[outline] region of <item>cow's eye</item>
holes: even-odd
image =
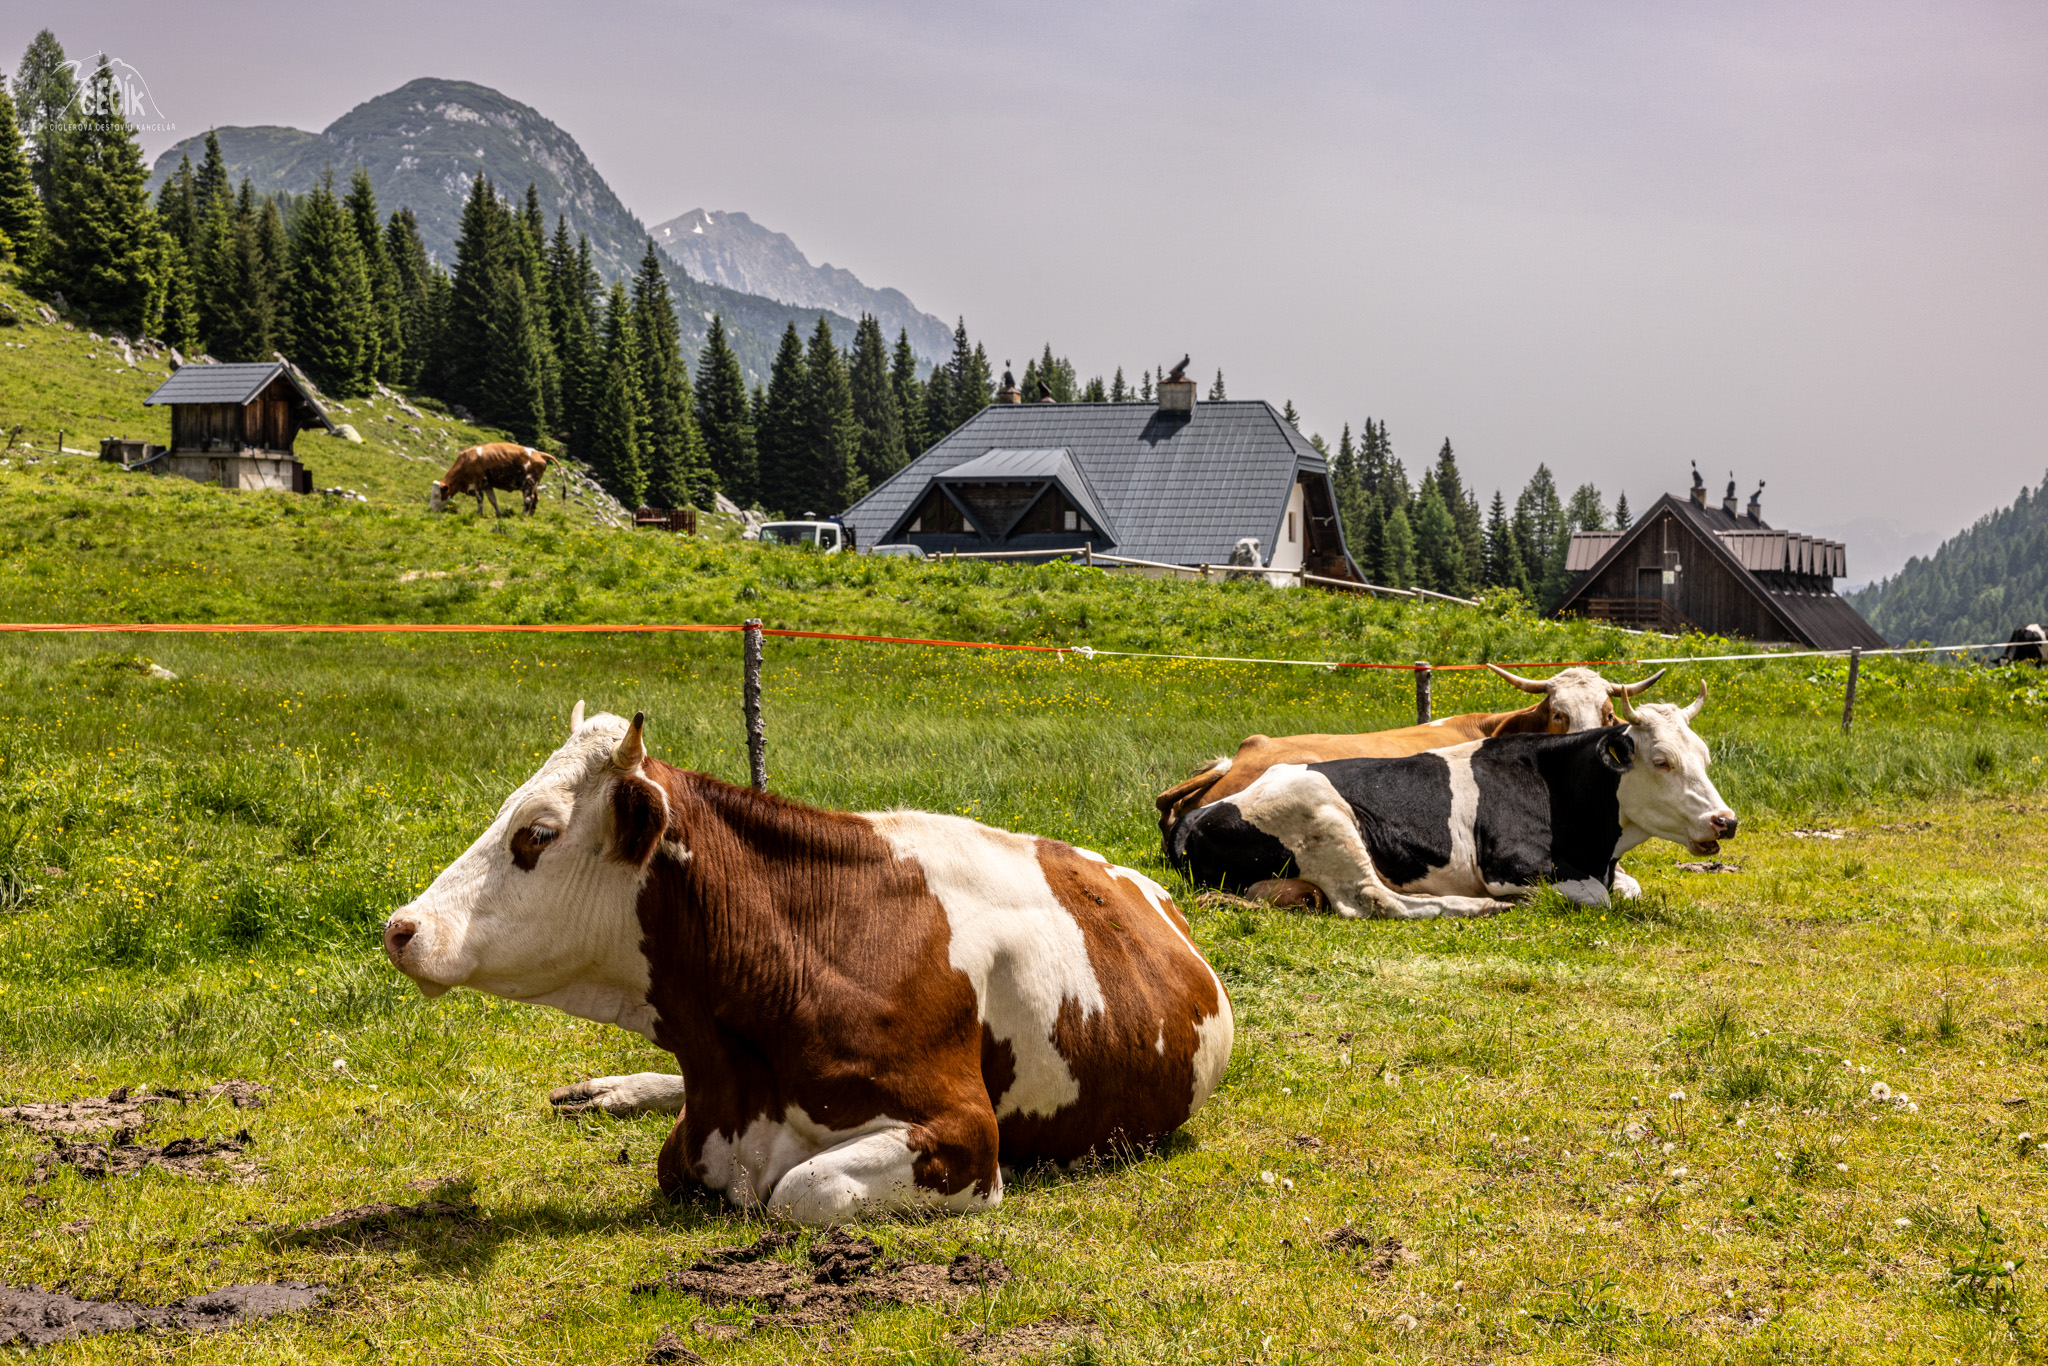
[[[1667,771],[1671,769],[1671,764],[1669,760],[1661,757],[1653,758],[1652,763],[1655,768]]]
[[[554,840],[561,833],[554,827],[537,823],[520,829],[515,832],[511,840],[511,850],[516,867],[524,870],[532,870],[545,846]]]

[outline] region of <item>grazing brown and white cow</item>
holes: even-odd
[[[682,1109],[657,1165],[661,1187],[672,1196],[692,1182],[797,1221],[822,1224],[872,1209],[978,1210],[1000,1201],[1003,1164],[1072,1159],[1120,1144],[1146,1145],[1170,1133],[1207,1100],[1228,1062],[1234,1032],[1230,1000],[1167,894],[1152,880],[1084,850],[950,816],[910,811],[857,814],[820,810],[673,767],[645,754],[641,717],[585,716],[577,703],[568,740],[505,802],[487,831],[384,927],[387,956],[430,997],[459,985],[625,1027],[676,1055],[682,1075],[605,1079],[588,1098],[607,1109]]]
[[[460,452],[442,480],[434,483],[430,497],[430,511],[441,511],[452,497],[468,492],[476,497],[479,515],[488,494],[493,512],[501,513],[495,496],[496,490],[519,491],[523,494],[523,510],[531,516],[537,509],[540,483],[553,456],[513,442],[494,442],[468,448]]]

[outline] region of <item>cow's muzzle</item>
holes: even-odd
[[[1689,846],[1691,852],[1700,855],[1711,855],[1719,853],[1721,841],[1733,838],[1739,829],[1739,820],[1730,810],[1711,814],[1707,819],[1714,838],[1695,842]]]
[[[415,920],[400,917],[387,921],[382,938],[384,951],[392,964],[416,983],[424,995],[431,998],[445,994],[449,988],[443,984],[432,982],[420,976],[406,961],[407,950],[417,936],[419,928]]]

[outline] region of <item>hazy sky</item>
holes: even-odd
[[[695,207],[744,211],[874,285],[896,286],[1020,365],[1048,339],[1086,374],[1137,371],[1188,351],[1205,382],[1221,365],[1232,397],[1293,398],[1311,432],[1382,417],[1412,473],[1450,436],[1473,483],[1514,492],[1537,462],[1636,503],[1683,488],[1695,457],[1718,495],[1731,465],[1746,495],[1767,477],[1766,518],[1807,529],[1877,516],[1916,530],[1951,531],[2043,476],[2048,459],[2048,5],[1851,3],[1062,5],[680,3],[274,6],[106,2],[82,8],[10,5],[0,21],[0,59],[10,71],[36,26],[50,22],[73,57],[104,49],[141,69],[175,132],[150,136],[148,153],[212,124],[323,126],[355,104],[419,75],[477,80],[534,106],[572,133],[627,203],[650,224]]]

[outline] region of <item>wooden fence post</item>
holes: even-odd
[[[1431,681],[1432,673],[1431,665],[1425,661],[1418,661],[1414,667],[1417,716],[1417,724],[1428,724],[1432,719]]]
[[[1860,665],[1861,647],[1855,647],[1850,652],[1848,673],[1841,727],[1843,734],[1847,735],[1850,731],[1852,723]]]
[[[765,728],[762,710],[761,672],[763,636],[761,619],[749,619],[744,622],[744,704],[750,764],[751,784],[754,790],[764,792],[768,789],[765,756]]]
[[[1084,566],[1092,568],[1093,561],[1092,548],[1092,540],[1084,542]]]

